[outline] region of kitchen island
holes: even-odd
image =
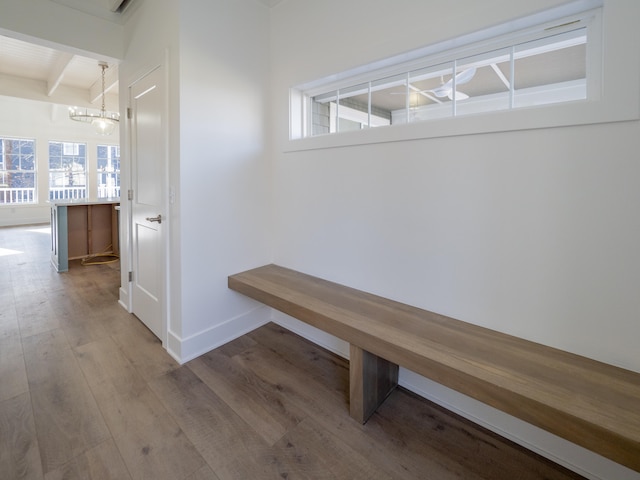
[[[118,211],[120,202],[119,198],[112,198],[95,201],[83,200],[58,200],[51,203],[51,229],[52,233],[51,260],[54,267],[58,272],[67,272],[69,267],[69,260],[79,259],[98,254],[118,254],[119,249],[118,226]]]

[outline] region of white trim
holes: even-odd
[[[168,340],[166,346],[168,352],[178,363],[183,364],[221,346],[266,324],[271,321],[271,308],[261,305],[246,313],[229,319],[210,328],[184,338],[172,330],[168,330]]]

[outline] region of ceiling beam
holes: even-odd
[[[47,81],[47,96],[51,97],[59,85],[64,76],[66,70],[74,57],[74,55],[66,52],[60,52],[49,74]]]

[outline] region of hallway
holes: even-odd
[[[399,388],[364,427],[348,417],[348,362],[271,323],[181,367],[169,356],[156,338],[135,318],[118,305],[119,263],[85,266],[75,262],[67,273],[57,274],[49,262],[50,237],[48,226],[0,228],[0,480],[33,479],[131,479],[182,480],[288,478],[317,479],[567,479],[580,477],[455,416]]]

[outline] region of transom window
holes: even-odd
[[[0,138],[0,205],[7,204],[29,204],[37,202],[36,193],[36,172],[35,149],[35,140],[31,139]]]
[[[582,101],[596,95],[597,65],[590,56],[600,49],[590,48],[595,36],[591,34],[594,22],[599,21],[599,8],[550,21],[455,48],[433,48],[429,54],[400,64],[393,64],[392,60],[383,68],[352,76],[345,74],[336,76],[345,79],[329,82],[318,81],[292,90],[291,139],[452,117],[543,105]]]
[[[49,200],[74,199],[83,199],[87,198],[87,181],[86,168],[87,164],[86,143],[57,142],[51,141],[49,144]]]

